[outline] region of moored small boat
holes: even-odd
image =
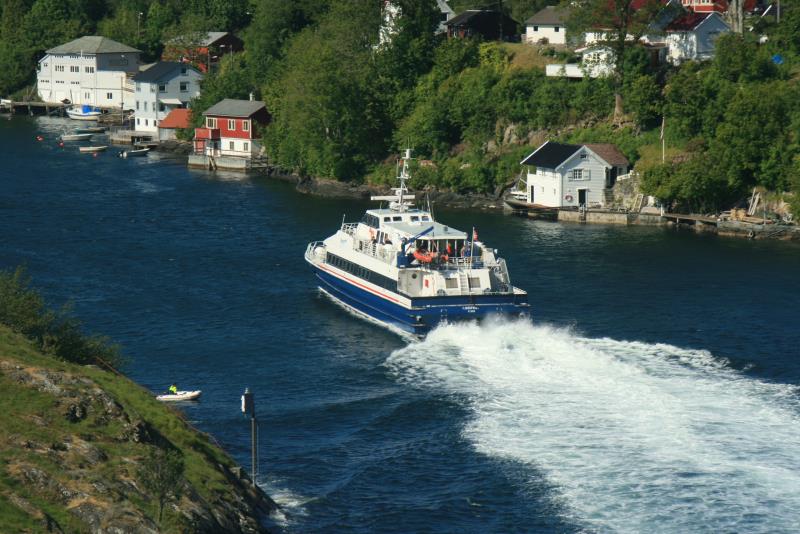
[[[139,149],[134,149],[121,151],[118,156],[122,158],[137,157],[146,156],[149,152],[151,148],[143,148]]]
[[[88,105],[83,105],[79,107],[75,106],[71,107],[66,110],[66,114],[72,119],[89,121],[98,119],[102,113],[99,109],[93,107]]]
[[[166,402],[185,401],[194,400],[198,399],[201,395],[201,390],[196,390],[192,391],[178,391],[174,394],[163,394],[156,397],[157,400]]]
[[[93,153],[104,151],[109,147],[102,145],[100,146],[91,146],[79,147],[79,151],[82,153]]]
[[[62,142],[63,141],[83,141],[91,139],[93,135],[92,133],[75,133],[73,134],[62,134],[60,138]]]

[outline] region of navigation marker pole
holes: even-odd
[[[253,393],[250,392],[249,388],[246,388],[241,398],[241,410],[245,415],[250,414],[251,418],[251,459],[252,481],[253,486],[256,486],[257,465],[256,461],[257,441],[257,425],[255,411],[255,405]]]

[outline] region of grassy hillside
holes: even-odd
[[[110,525],[139,532],[262,532],[258,517],[267,515],[275,504],[240,477],[234,462],[202,434],[190,427],[177,413],[155,400],[149,393],[123,376],[91,366],[74,365],[43,354],[27,339],[0,325],[0,514],[4,532],[85,532],[103,530]],[[182,478],[174,484],[181,489],[181,497],[167,501],[161,523],[158,519],[158,503],[141,479],[144,460],[156,452],[175,450],[185,465]]]

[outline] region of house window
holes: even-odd
[[[245,152],[249,151],[249,144],[248,142],[244,142],[243,145],[243,149]]]
[[[112,100],[113,98],[113,93],[109,92],[106,94],[107,100]]]
[[[146,101],[144,101],[143,106],[143,110],[146,111],[148,110],[148,102]]]
[[[85,72],[88,73],[94,73],[95,70],[94,67],[86,66],[85,68]]]
[[[91,98],[91,93],[87,93],[89,92],[85,93],[85,98],[86,100],[90,100]]]
[[[229,144],[229,148],[231,151],[235,150],[235,143],[234,141],[230,141]]]
[[[159,83],[158,86],[158,92],[163,93],[164,93],[167,91],[166,87],[166,83]]]
[[[538,32],[538,26],[533,26],[533,32]]]
[[[145,126],[148,126],[148,119],[145,119]]]
[[[554,32],[558,33],[560,30],[561,29],[557,26],[554,27]]]
[[[208,128],[212,129],[216,129],[217,127],[217,118],[212,118],[210,117],[206,119],[207,125]]]
[[[185,75],[187,73],[187,69],[184,65],[182,68],[181,66],[180,73],[181,75]]]
[[[180,92],[188,92],[188,82],[180,82]]]
[[[235,131],[236,127],[236,121],[232,119],[230,119],[228,120],[228,124],[227,126],[229,131]]]
[[[58,72],[64,72],[64,65],[56,65],[55,67],[55,71]]]
[[[70,66],[70,72],[75,73],[79,73],[80,71],[80,67],[78,66]]]
[[[137,117],[136,122],[137,126],[140,125],[140,119],[138,118]]]
[[[140,103],[137,99],[136,104],[136,110],[138,111],[140,108]]]
[[[587,158],[587,154],[581,154],[580,157],[580,159],[585,159]]]
[[[570,176],[570,180],[575,181],[590,180],[590,171],[587,169],[573,169]]]
[[[247,120],[246,120],[242,122],[242,130],[246,132],[248,132],[250,128],[250,122]]]
[[[155,93],[156,92],[156,88],[155,85],[151,84],[150,85],[150,91],[151,93]]]
[[[159,102],[159,110],[160,112],[164,112],[166,109],[166,107],[164,103],[163,102]]]
[[[141,92],[141,84],[137,82],[136,85],[136,92]]]

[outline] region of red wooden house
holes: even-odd
[[[195,153],[214,157],[227,156],[249,158],[258,153],[261,147],[259,142],[260,136],[260,128],[269,122],[270,117],[263,102],[248,100],[224,99],[204,112],[205,126],[195,129],[194,145]]]
[[[212,65],[217,63],[223,55],[242,51],[244,43],[241,39],[228,32],[198,32],[177,37],[167,42],[162,55],[162,61],[178,61],[192,64],[202,72],[206,74]]]

